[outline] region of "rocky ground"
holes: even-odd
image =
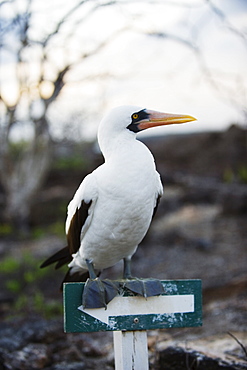
[[[247,138],[245,130],[233,126],[225,133],[209,133],[166,138],[146,139],[148,145],[156,157],[157,166],[165,185],[165,193],[151,228],[133,259],[133,270],[137,276],[142,277],[154,277],[161,279],[201,279],[203,286],[203,326],[198,328],[169,329],[149,332],[148,336],[150,369],[185,370],[247,369],[247,184],[247,146]],[[68,189],[78,186],[64,182],[58,186],[60,173],[56,173],[55,177],[51,175],[39,198],[43,202],[38,205],[43,211],[41,222],[48,231],[37,238],[22,238],[4,237],[0,244],[0,252],[3,270],[0,274],[2,285],[0,296],[2,318],[0,322],[0,369],[28,369],[71,370],[103,368],[101,369],[114,369],[114,359],[112,333],[64,334],[61,308],[62,298],[57,288],[64,272],[49,270],[41,273],[37,265],[50,254],[49,249],[56,250],[64,246],[64,237],[55,235],[44,222],[51,199],[58,204],[58,199],[67,201]],[[121,274],[122,267],[120,263],[104,272],[107,277],[118,278]],[[38,216],[35,212],[32,219],[38,224]]]

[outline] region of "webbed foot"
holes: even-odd
[[[127,280],[123,283],[123,288],[126,288],[132,292],[146,298],[147,297],[155,296],[163,294],[165,292],[162,284],[160,280],[151,278],[147,279],[133,278],[131,274],[131,257],[129,257],[124,259],[124,271],[123,278]]]
[[[108,303],[118,294],[119,290],[119,284],[108,279],[102,280],[98,278],[93,279],[89,278],[86,282],[84,288],[82,300],[82,304],[84,308],[99,308],[104,307],[106,308]]]
[[[99,308],[103,307],[107,308],[107,304],[118,294],[119,290],[119,282],[114,282],[108,279],[102,280],[98,278],[94,268],[92,260],[86,259],[88,269],[90,278],[86,281],[83,292],[82,300],[82,304],[84,308]]]
[[[162,294],[165,292],[162,284],[160,280],[154,279],[147,279],[131,278],[133,279],[128,280],[123,284],[124,288],[126,288],[132,292],[141,296],[145,297],[157,296]]]

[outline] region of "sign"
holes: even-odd
[[[202,326],[202,309],[201,280],[169,280],[161,282],[164,288],[164,293],[159,296],[145,298],[138,296],[134,296],[126,290],[122,296],[118,296],[108,303],[107,308],[84,309],[82,306],[82,296],[85,283],[64,283],[64,328],[65,332],[84,332],[107,331],[126,331],[143,330],[165,328]]]

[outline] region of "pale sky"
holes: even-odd
[[[76,60],[85,50],[89,50],[98,41],[116,31],[125,27],[124,31],[116,37],[99,53],[73,68],[66,77],[67,84],[58,99],[50,110],[50,117],[53,123],[54,132],[59,136],[63,127],[56,122],[69,123],[72,115],[77,125],[81,126],[79,116],[83,115],[87,117],[87,123],[82,126],[83,135],[91,138],[95,137],[98,123],[103,114],[114,106],[128,104],[165,112],[191,114],[199,120],[183,125],[176,125],[165,128],[166,133],[177,133],[204,130],[219,130],[227,128],[233,122],[243,122],[243,115],[236,103],[246,107],[247,76],[247,3],[242,0],[215,0],[211,3],[217,5],[227,16],[227,22],[218,15],[212,12],[204,0],[180,1],[164,1],[161,5],[156,2],[136,1],[120,1],[117,6],[101,7],[91,15],[90,8],[94,2],[90,2],[73,16],[73,23],[78,25],[73,30],[73,42],[66,44],[66,38],[71,32],[71,22],[65,23],[60,32],[51,45],[50,55],[54,65]],[[49,5],[45,2],[34,0],[35,10],[34,26],[31,30],[34,38],[52,30],[56,20],[66,13],[67,9],[77,1],[67,2],[56,0]],[[9,95],[13,97],[11,77],[11,62],[4,64],[4,83],[9,89]],[[175,40],[175,37],[191,42],[203,52],[199,57],[190,47]],[[152,37],[150,33],[167,33],[172,35],[173,39]],[[202,64],[212,74],[215,87],[210,82],[210,78],[202,70]],[[164,132],[164,128],[156,129],[152,133]],[[52,78],[53,71],[51,67],[47,77]],[[20,8],[26,0],[19,0]],[[33,62],[33,73],[35,73],[35,62]],[[35,61],[35,50],[32,57]],[[81,132],[78,126],[75,131]]]

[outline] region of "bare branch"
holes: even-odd
[[[3,0],[0,4],[0,6],[4,5],[9,3],[9,4],[13,3],[13,0]]]
[[[53,36],[55,36],[60,30],[62,26],[66,21],[69,17],[70,17],[84,4],[90,1],[88,0],[82,0],[67,12],[61,20],[57,23],[56,27],[53,32],[49,34],[46,38],[46,39],[43,40],[42,45],[45,47]]]
[[[227,333],[239,344],[243,351],[245,355],[245,359],[247,360],[247,350],[241,342],[230,332]]]
[[[182,44],[188,47],[194,51],[197,52],[199,51],[199,48],[191,41],[180,36],[165,32],[148,32],[147,35],[153,37],[165,39],[169,39]]]
[[[213,4],[211,0],[205,0],[208,5],[209,5],[211,9],[218,17],[228,29],[239,37],[246,43],[247,43],[247,35],[245,32],[241,32],[230,23],[227,17],[221,9],[214,4]]]
[[[66,74],[70,69],[70,67],[68,64],[63,70],[59,72],[55,81],[54,82],[54,90],[52,94],[48,99],[44,99],[44,101],[47,108],[56,98],[57,98],[65,84],[64,79],[64,78]]]

